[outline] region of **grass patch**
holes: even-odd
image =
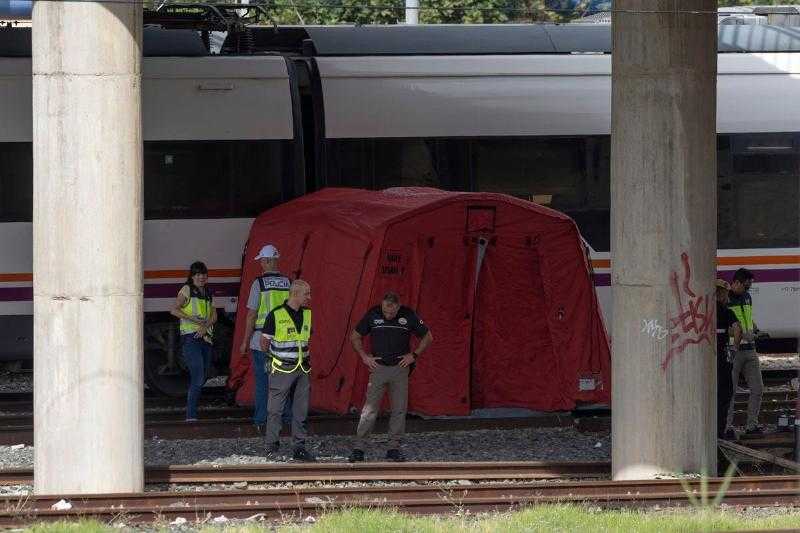
[[[81,519],[76,521],[71,522],[61,521],[63,522],[46,523],[36,524],[25,531],[32,533],[106,533],[117,530],[105,524],[92,520]]]
[[[278,529],[282,533],[350,533],[356,531],[366,533],[478,533],[599,532],[625,532],[648,533],[716,531],[754,529],[794,528],[800,523],[800,513],[755,518],[742,516],[734,512],[703,510],[684,510],[672,512],[603,511],[575,505],[545,505],[528,508],[520,511],[480,516],[418,517],[404,515],[399,512],[357,509],[324,515],[312,526],[287,526]]]
[[[619,532],[646,533],[694,532],[758,529],[788,529],[797,527],[800,522],[800,513],[796,512],[756,518],[743,516],[733,511],[705,510],[673,510],[658,512],[628,511],[605,511],[577,505],[542,505],[518,511],[474,516],[465,514],[426,517],[405,515],[397,511],[357,509],[329,513],[319,516],[315,523],[289,524],[280,525],[268,522],[219,527],[207,525],[199,527],[206,533],[252,533],[275,530],[280,533],[520,533],[570,532],[585,533]],[[26,530],[34,533],[108,533],[121,531],[112,526],[89,520],[36,525]]]

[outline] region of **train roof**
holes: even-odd
[[[444,25],[296,26],[250,26],[256,53],[272,52],[301,53],[308,56],[394,56],[417,55],[487,55],[611,53],[611,28],[609,24],[567,24]],[[719,53],[800,52],[800,27],[760,25],[723,25],[718,27]],[[145,56],[203,56],[208,54],[199,32],[191,29],[167,29],[156,27],[144,27],[143,52]],[[27,57],[31,55],[31,28],[0,28],[0,56]]]
[[[143,32],[143,55],[148,57],[155,56],[206,56],[208,53],[200,35],[197,31],[191,30],[144,27]],[[0,28],[0,57],[31,57],[31,27],[25,28]]]
[[[308,35],[303,51],[308,55],[331,56],[396,55],[461,55],[611,53],[611,26],[607,24],[574,24],[476,25],[314,26],[303,28]],[[800,28],[768,25],[734,25],[718,27],[718,49],[720,53],[800,52]],[[266,34],[276,32],[270,28],[260,28]]]

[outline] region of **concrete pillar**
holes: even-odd
[[[715,398],[715,305],[714,292],[717,206],[716,195],[716,0],[615,0],[613,17],[611,182],[613,330],[612,467],[614,479],[647,479],[660,472],[716,472]]]
[[[86,493],[143,491],[142,249],[142,198],[141,75],[142,5],[125,2],[72,2],[36,1],[33,8],[33,144],[34,166],[33,258],[34,287],[34,456],[36,493]]]

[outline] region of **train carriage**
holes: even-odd
[[[147,376],[151,387],[174,394],[183,386],[174,323],[166,313],[189,263],[200,257],[209,263],[216,307],[234,310],[243,248],[252,217],[271,206],[325,186],[384,187],[422,184],[452,190],[503,192],[560,210],[575,218],[591,250],[597,289],[608,321],[610,317],[610,27],[602,24],[472,26],[280,27],[249,26],[229,34],[218,55],[210,54],[205,31],[170,29],[167,23],[146,28],[143,67],[143,107],[145,216],[144,239]],[[755,271],[759,326],[775,337],[797,337],[800,329],[800,222],[800,109],[790,104],[800,89],[800,32],[792,28],[741,25],[720,27],[718,66],[718,255],[721,273],[746,265]],[[32,354],[31,216],[32,212],[30,30],[2,29],[0,33],[0,268],[0,359],[26,358]],[[222,368],[228,348],[221,340],[218,359]]]

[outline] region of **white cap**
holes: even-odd
[[[259,260],[263,258],[268,258],[266,259],[275,258],[279,258],[280,256],[278,249],[272,244],[269,244],[262,247],[259,253],[255,258],[255,260]]]

